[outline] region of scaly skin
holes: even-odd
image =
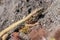
[[[36,9],[32,12],[25,18],[14,23],[9,26],[5,29],[0,32],[0,37],[1,37],[6,33],[12,30],[18,26],[16,25],[18,25],[26,21],[30,18],[31,18],[31,16],[35,15],[35,14],[43,9],[44,8],[38,8]]]

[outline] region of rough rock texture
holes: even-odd
[[[46,14],[45,17],[39,20],[44,27],[45,25],[45,28],[49,31],[51,35],[50,36],[54,35],[55,31],[60,28],[60,10],[59,12],[60,8],[60,0],[54,0],[54,1],[51,5],[47,10],[45,13]],[[43,12],[43,14],[44,14],[44,13]]]
[[[60,40],[60,29],[57,29],[57,30],[54,35],[54,36],[56,40]]]
[[[29,13],[31,13],[31,11],[39,7],[43,7],[45,10],[42,14],[44,15],[45,14],[45,16],[43,18],[40,18],[38,22],[40,22],[41,23],[42,27],[46,28],[50,32],[50,35],[49,36],[52,36],[54,34],[55,30],[57,30],[58,28],[60,28],[60,25],[59,24],[60,24],[60,0],[1,0],[1,2],[0,2],[1,4],[0,4],[0,31],[4,29],[8,26],[14,22],[16,22],[17,20],[21,20],[22,18],[26,17]],[[47,8],[48,8],[48,9]],[[47,10],[46,10],[47,9]]]
[[[43,29],[41,29],[39,28],[38,30],[34,29],[29,33],[29,36],[31,40],[43,40],[43,36],[45,39],[47,36],[47,31]]]
[[[11,34],[11,39],[9,40],[20,40],[19,35],[19,33],[17,32],[15,32]]]

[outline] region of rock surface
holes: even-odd
[[[41,17],[43,17],[39,19],[38,22],[41,23],[42,27],[45,28],[46,28],[46,29],[49,33],[50,35],[48,36],[52,36],[54,34],[55,30],[58,30],[56,29],[60,28],[60,0],[1,0],[0,5],[0,31],[1,31],[14,22],[18,21],[19,20],[20,20],[25,17],[30,13],[32,13],[30,12],[37,8],[42,7],[46,10],[45,11],[41,13],[45,16],[44,17],[40,16]]]

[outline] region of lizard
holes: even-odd
[[[1,37],[6,33],[7,33],[13,29],[17,27],[17,25],[18,25],[26,21],[30,18],[32,18],[30,17],[36,14],[36,13],[44,9],[42,8],[37,8],[33,11],[27,16],[25,18],[18,21],[12,24],[5,29],[0,32],[0,37]]]

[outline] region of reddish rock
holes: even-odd
[[[29,36],[31,39],[32,40],[42,40],[42,37],[46,37],[47,33],[46,30],[42,29],[37,29],[39,30],[34,29],[30,32]]]
[[[11,40],[20,40],[19,35],[19,33],[17,32],[13,32],[11,36]]]
[[[60,40],[60,29],[58,29],[55,33],[55,34],[54,36],[56,40]]]
[[[38,32],[38,34],[41,36],[42,36],[46,37],[47,35],[47,31],[43,29],[38,29],[39,34]]]

